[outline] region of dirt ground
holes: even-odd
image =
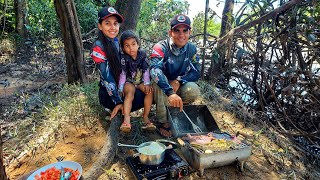
[[[253,148],[251,156],[245,162],[244,167],[244,171],[241,172],[238,167],[234,164],[216,168],[206,169],[203,177],[199,177],[196,171],[184,179],[243,179],[247,180],[252,179],[318,179],[320,175],[316,168],[311,163],[307,164],[307,157],[292,147],[290,141],[283,136],[274,131],[266,125],[256,120],[254,114],[251,114],[251,120],[237,118],[235,114],[223,108],[230,105],[230,101],[221,95],[219,103],[210,101],[204,97],[197,102],[199,104],[206,104],[209,108],[220,129],[234,135],[238,130],[247,135],[246,140]],[[16,156],[9,158],[10,154],[4,154],[6,172],[10,179],[17,179],[45,165],[52,163],[57,162],[57,157],[62,157],[66,160],[76,161],[81,164],[84,172],[88,170],[96,159],[103,146],[107,129],[105,123],[109,123],[105,120],[95,119],[96,125],[89,127],[84,126],[77,128],[67,123],[59,133],[46,133],[47,136],[54,137],[42,145],[31,150],[13,148],[12,143],[18,143],[9,138],[4,139],[4,144],[5,152],[9,152],[8,147],[11,151],[15,151]],[[20,56],[15,59],[19,59],[0,67],[0,80],[6,80],[10,82],[9,86],[0,85],[0,102],[2,107],[10,106],[15,94],[49,85],[65,84],[65,71],[63,66],[55,66],[60,62],[48,61],[46,62],[31,58],[20,52]],[[111,168],[100,167],[106,171],[98,179],[133,179],[133,175],[125,163],[125,158],[129,155],[126,150],[120,149]],[[7,119],[1,119],[0,124],[3,128],[2,133],[4,134],[13,130],[14,124],[20,123]],[[132,143],[132,136],[125,135],[121,135],[120,140],[124,143]],[[155,139],[161,137],[154,133],[142,134],[147,138]],[[33,142],[41,140],[41,139],[31,139]],[[51,72],[58,72],[59,76]]]
[[[34,154],[30,151],[25,153],[18,161],[16,160],[11,163],[6,169],[10,179],[16,179],[38,168],[57,161],[56,157],[64,157],[64,160],[68,160],[75,161],[81,164],[84,172],[89,169],[93,162],[95,161],[98,154],[104,143],[105,137],[105,131],[102,124],[98,123],[96,128],[89,129],[85,128],[76,130],[73,126],[64,127],[63,134],[57,135],[57,140],[47,143],[46,142],[46,147],[39,147]],[[267,161],[263,154],[260,154],[256,148],[254,148],[253,153],[247,160],[245,163],[243,172],[240,171],[236,164],[232,164],[227,166],[216,168],[206,169],[203,177],[200,178],[196,171],[189,177],[183,179],[280,179],[281,175],[277,172],[275,167]],[[110,169],[105,169],[105,173],[98,179],[133,179],[133,175],[125,163],[125,159],[128,155],[127,149],[122,149],[116,157],[114,163]],[[154,138],[162,138],[154,133],[150,134],[148,133],[144,135]],[[124,143],[130,143],[130,140],[125,140],[126,135],[122,135],[123,137],[121,138]],[[179,152],[179,149],[175,150]]]

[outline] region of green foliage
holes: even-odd
[[[204,12],[200,12],[193,18],[192,29],[193,34],[203,34],[204,28],[204,24],[205,16]],[[212,18],[209,19],[208,17],[207,28],[207,33],[208,33],[215,36],[219,36],[221,27],[221,23],[217,22],[214,21],[213,16],[210,16],[210,14],[207,16]]]
[[[14,30],[15,26],[15,21],[14,4],[14,0],[0,0],[0,31],[8,32],[12,32]]]
[[[30,0],[28,3],[28,9],[29,7],[28,16],[30,25],[25,27],[31,32],[32,36],[35,36],[44,38],[47,37],[56,37],[60,32],[59,23],[54,6],[53,1],[41,0]],[[108,0],[97,2],[90,1],[84,0],[74,0],[75,5],[82,33],[85,34],[87,33],[96,27],[97,17],[98,11],[102,5],[109,1]],[[110,0],[110,4],[115,4],[115,0]]]
[[[29,0],[28,3],[28,14],[29,26],[26,26],[27,30],[29,30],[32,35],[32,36],[45,38],[49,36],[50,37],[55,36],[60,31],[59,27],[59,23],[57,17],[54,7],[53,1],[51,0],[50,1],[46,0]]]
[[[99,7],[92,3],[92,1],[82,0],[75,0],[75,4],[79,21],[81,29],[81,32],[85,34],[96,27],[97,17]]]
[[[174,15],[182,13],[186,13],[190,5],[184,0],[149,0],[147,1],[143,1],[141,6],[141,10],[138,24],[137,25],[137,31],[140,37],[143,37],[150,40],[154,41],[158,41],[166,38],[168,31],[170,28],[170,20]]]
[[[44,112],[45,116],[49,118],[49,121],[58,122],[62,120],[66,121],[70,121],[71,123],[78,124],[86,124],[89,119],[90,122],[91,117],[96,115],[101,108],[97,108],[100,106],[97,97],[98,93],[97,84],[96,82],[81,86],[77,84],[65,85],[61,91],[58,94],[51,105],[47,106]]]
[[[84,93],[86,97],[88,105],[90,105],[92,107],[97,107],[94,109],[98,110],[98,112],[100,111],[102,107],[99,103],[98,95],[99,87],[97,84],[98,84],[98,81],[94,81],[80,86],[80,91]]]
[[[299,9],[298,13],[297,22],[297,28],[293,30],[295,30],[300,31],[302,35],[303,33],[304,38],[312,43],[316,43],[317,39],[319,39],[319,35],[316,35],[319,33],[320,29],[319,23],[320,21],[320,3],[314,3],[314,6],[310,6],[304,7]]]
[[[54,6],[53,1],[41,0],[30,0],[28,3],[29,10],[28,15],[30,25],[25,27],[30,31],[32,35],[44,38],[48,36],[53,37],[57,36],[60,32],[59,23]],[[86,33],[96,27],[98,8],[96,4],[91,1],[81,0],[75,0],[75,5],[82,33]]]

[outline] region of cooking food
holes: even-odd
[[[166,149],[169,149],[169,146],[167,147],[163,144],[159,142],[149,141],[151,142],[146,142],[141,144],[138,146],[134,145],[130,145],[118,143],[118,146],[135,147],[139,153],[133,156],[139,156],[140,161],[142,164],[151,165],[157,165],[161,163],[163,161]]]
[[[57,167],[53,167],[41,172],[39,173],[41,174],[36,174],[34,177],[35,180],[46,180],[50,179],[55,180],[59,180],[60,178],[61,172],[62,171],[56,168]],[[70,168],[64,168],[64,173],[70,172],[71,174],[71,178],[70,176],[69,180],[77,180],[80,174],[78,170],[74,170]]]
[[[241,144],[241,142],[236,136],[232,136],[226,133],[215,133],[211,132],[206,135],[197,135],[193,136],[189,134],[186,135],[188,136],[181,138],[188,141],[192,146],[196,148],[201,149],[207,153],[211,153],[214,151],[224,151],[232,149],[234,149],[237,144]]]
[[[191,144],[202,144],[202,145],[210,143],[211,141],[215,139],[214,137],[206,135],[197,135],[193,136],[188,133],[187,136],[188,137],[183,137],[182,139],[186,140]]]
[[[241,140],[238,139],[237,136],[226,134],[228,133],[217,133],[212,132],[208,133],[208,136],[211,136],[215,138],[216,139],[221,139],[230,140],[237,144],[241,144]]]
[[[208,149],[215,151],[224,151],[229,150],[234,148],[236,144],[232,141],[223,139],[216,139],[212,141],[204,146],[203,148]]]
[[[140,147],[138,150],[140,152],[146,155],[155,155],[160,154],[164,151],[164,147],[160,145],[162,144],[155,142],[151,142],[149,145]]]

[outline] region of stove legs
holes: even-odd
[[[244,171],[244,165],[245,161],[237,161],[236,163],[237,165],[237,167],[241,173],[242,172]]]
[[[236,164],[236,165],[239,171],[242,172],[244,171],[244,167],[245,161],[238,161],[237,159]],[[200,168],[197,172],[197,175],[201,177],[203,177],[204,173],[205,168],[204,170],[204,168]]]
[[[204,174],[204,168],[200,168],[202,169],[199,169],[198,174],[201,178]]]

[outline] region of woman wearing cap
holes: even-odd
[[[122,112],[123,106],[123,100],[118,91],[118,85],[119,79],[121,72],[120,53],[120,49],[118,41],[117,36],[119,32],[120,25],[123,21],[123,17],[112,7],[103,7],[98,14],[99,21],[98,26],[99,31],[97,40],[95,42],[91,50],[91,56],[96,64],[98,69],[100,73],[99,92],[99,101],[106,109],[110,109],[112,110],[110,118],[111,119],[121,110]],[[144,93],[141,91],[136,91],[134,100],[132,104],[132,111],[142,108],[143,106]]]

